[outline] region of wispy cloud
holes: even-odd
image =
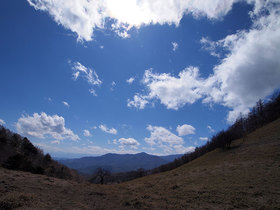
[[[63,101],[62,100],[62,104],[69,108],[71,106],[67,103],[69,102]]]
[[[172,50],[175,51],[177,50],[179,46],[177,42],[173,42],[171,43],[172,45]]]
[[[200,42],[202,45],[202,49],[206,50],[206,51],[210,52],[210,56],[211,54],[212,56],[220,58],[221,56],[221,55],[218,51],[218,50],[221,46],[222,43],[220,42],[211,41],[208,37],[202,37],[200,41]]]
[[[215,131],[209,124],[207,127],[209,131],[209,132],[214,133]]]
[[[117,85],[115,81],[114,80],[111,84],[111,86],[110,90],[113,91],[114,91],[115,86]]]
[[[89,89],[90,94],[94,95],[92,96],[97,96],[96,91],[93,89]]]
[[[102,82],[99,78],[96,72],[91,69],[86,67],[79,62],[75,62],[72,64],[73,74],[73,79],[76,80],[77,80],[80,75],[86,79],[88,83],[92,85],[96,85],[98,86],[102,84]]]
[[[91,69],[86,67],[79,62],[74,62],[73,64],[70,60],[69,62],[72,66],[73,74],[73,80],[77,81],[76,80],[80,77],[82,77],[92,86],[99,86],[103,83],[102,82],[99,78],[96,72]],[[93,96],[97,96],[96,91],[92,88],[90,88],[89,91]]]

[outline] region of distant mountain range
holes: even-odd
[[[167,163],[172,161],[177,158],[183,155],[178,155],[160,156],[150,155],[146,153],[142,152],[137,154],[114,154],[110,153],[97,157],[86,157],[71,159],[59,159],[58,161],[63,164],[71,168],[76,170],[80,173],[85,174],[91,174],[95,172],[97,168],[102,168],[107,170],[113,173],[130,171],[139,169],[140,168],[146,169],[151,169]]]

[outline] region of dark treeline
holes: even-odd
[[[38,174],[43,174],[48,176],[60,178],[65,179],[69,179],[80,180],[80,178],[75,171],[63,165],[52,159],[49,154],[44,155],[43,151],[35,146],[26,138],[14,133],[0,125],[0,166],[8,169],[25,171]]]
[[[172,162],[162,165],[156,168],[151,170],[147,170],[139,169],[138,171],[134,171],[119,173],[111,174],[107,171],[105,174],[103,169],[98,169],[94,175],[90,179],[91,182],[104,184],[109,183],[117,183],[127,181],[144,176],[157,173],[168,171],[174,169],[195,159],[205,154],[218,148],[222,148],[224,150],[230,149],[232,141],[243,137],[268,123],[280,118],[280,91],[269,100],[265,103],[261,100],[259,100],[246,117],[241,115],[240,116],[235,122],[235,123],[225,130],[223,130],[214,135],[205,145],[198,147],[193,152],[185,154],[180,158],[176,159]]]
[[[131,180],[142,177],[147,175],[147,171],[145,169],[139,168],[141,169],[126,172],[112,173],[109,172],[109,171],[102,168],[98,168],[94,174],[87,178],[91,183],[98,184],[114,184],[123,182]]]

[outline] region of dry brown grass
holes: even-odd
[[[234,142],[234,148],[228,151],[216,150],[209,153],[181,167],[174,170],[142,178],[117,185],[110,185],[104,186],[57,179],[23,172],[11,171],[1,168],[0,171],[0,209],[10,208],[29,209],[208,209],[233,209],[237,208],[246,209],[280,209],[280,119],[268,125],[247,136],[245,140],[241,139]]]

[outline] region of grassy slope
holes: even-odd
[[[109,185],[105,186],[62,180],[23,172],[11,171],[0,168],[0,210],[2,206],[37,208],[94,209],[124,209],[128,208],[153,209],[220,208],[244,208],[263,209],[280,208],[280,119],[248,135],[244,141],[241,139],[234,142],[234,148],[228,151],[216,150],[203,156],[202,157],[172,171],[153,175],[117,185]]]

